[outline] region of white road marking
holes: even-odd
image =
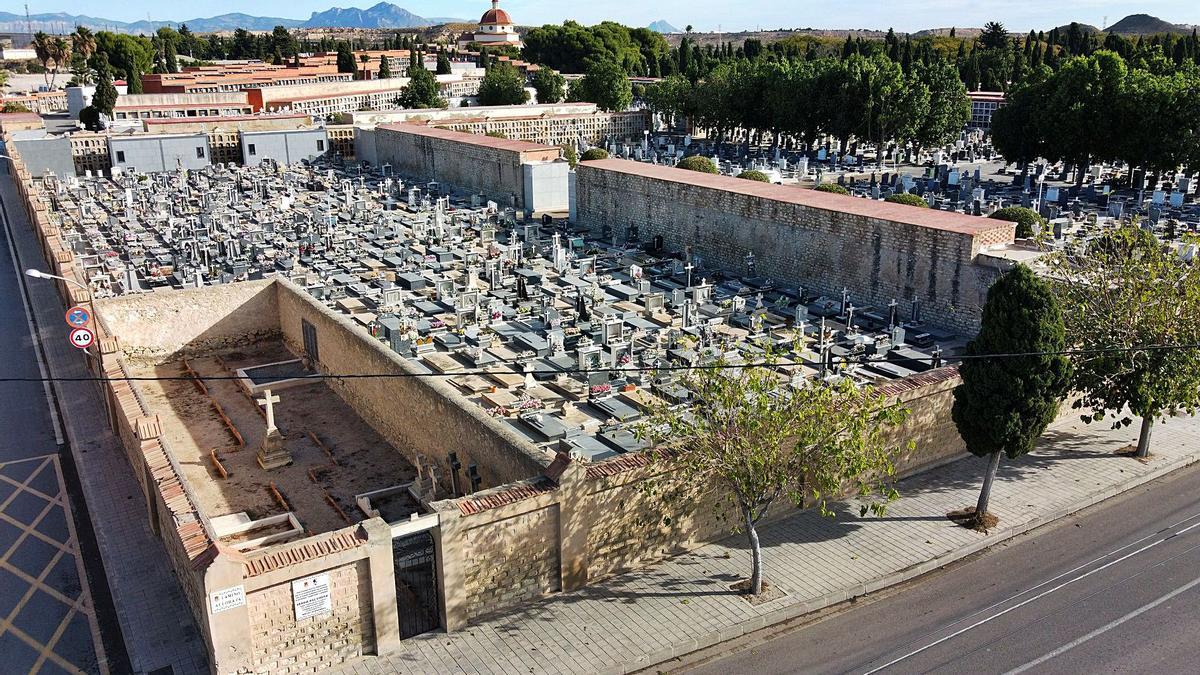
[[[1018,603],[984,618],[939,639],[922,646],[898,657],[889,662],[865,672],[864,675],[872,675],[943,643],[1057,591],[1071,584],[1119,563],[1200,526],[1198,522],[1130,552],[1103,565],[1061,583]],[[1054,582],[1120,552],[1132,547],[1165,531],[1199,517],[1200,512],[1181,520],[1164,529],[1118,548],[1106,554],[1014,595],[971,615],[976,616],[988,611]],[[950,625],[957,625],[961,620]]]
[[[1200,577],[1149,603],[1140,607],[1109,623],[1040,657],[1006,673],[1006,675],[1017,675],[1054,658],[1096,637],[1105,633],[1195,587],[1200,585]]]

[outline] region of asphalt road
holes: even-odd
[[[735,646],[742,648],[687,670],[697,675],[711,673],[991,673],[1196,672],[1200,661],[1200,492],[1199,466],[1180,471],[1084,512],[889,593],[813,623],[763,639],[748,639]]]

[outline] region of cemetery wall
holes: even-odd
[[[476,523],[463,534],[464,593],[468,609],[468,620],[473,621],[484,615],[561,589],[559,521],[559,508],[557,504],[543,504],[539,499],[519,505],[515,512],[501,512],[498,519]]]
[[[912,450],[903,449],[895,462],[897,476],[903,478],[960,458],[968,453],[951,415],[954,400],[953,391],[961,382],[957,366],[949,366],[914,375],[881,385],[878,391],[895,396],[909,411],[906,421],[892,436],[893,443],[903,446],[910,441],[914,444]]]
[[[126,295],[97,301],[97,310],[111,331],[120,338],[122,348],[128,357],[153,360],[189,356],[210,351],[246,345],[279,337],[279,312],[275,292],[269,280],[216,285],[162,293],[149,293]]]
[[[892,299],[920,301],[922,317],[942,326],[969,332],[977,330],[987,289],[1001,271],[975,262],[978,254],[989,246],[1013,241],[1014,226],[981,218],[693,172],[637,162],[610,159],[581,163],[577,170],[576,221],[598,235],[608,228],[622,238],[631,224],[639,226],[638,238],[645,243],[660,234],[667,248],[681,250],[689,246],[709,267],[746,273],[746,256],[753,251],[758,274],[804,285],[805,289],[839,297],[844,286],[850,290],[854,304],[883,306]]]
[[[398,174],[439,181],[458,191],[482,192],[502,206],[527,207],[522,164],[530,162],[554,161],[560,157],[560,148],[524,142],[463,133],[439,128],[401,124],[378,126],[374,133],[376,163],[390,163]],[[366,154],[360,152],[360,157],[366,158]]]
[[[281,674],[325,669],[359,656],[374,653],[375,647],[370,565],[367,559],[360,560],[324,571],[329,577],[331,612],[327,615],[296,621],[291,578],[247,594],[253,648],[251,661],[246,672]]]
[[[447,453],[455,452],[464,467],[477,463],[484,489],[537,475],[553,458],[516,432],[490,418],[482,408],[462,398],[454,388],[440,378],[405,377],[417,372],[394,352],[343,316],[326,307],[287,279],[277,279],[276,284],[283,337],[297,353],[303,353],[302,320],[314,326],[317,335],[319,370],[329,373],[393,374],[397,377],[340,379],[329,380],[330,386],[389,443],[405,452],[418,452],[443,468],[442,476],[449,475]],[[415,467],[420,465],[414,456],[409,458]]]

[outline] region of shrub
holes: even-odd
[[[749,170],[743,172],[737,176],[737,178],[755,181],[769,183],[770,179],[765,173],[755,170]]]
[[[817,191],[825,192],[843,195],[849,195],[850,193],[847,189],[840,185],[832,183],[823,183],[813,188]]]
[[[579,159],[578,153],[576,147],[572,144],[569,143],[562,146],[564,159],[568,162],[571,169],[573,169],[577,166]]]
[[[590,148],[580,157],[580,161],[585,161],[600,160],[609,158],[609,153],[605,150],[601,148]]]
[[[718,169],[711,159],[697,155],[696,156],[686,157],[678,163],[677,168],[693,171],[711,174],[715,174],[719,173]]]
[[[917,195],[908,193],[896,193],[885,198],[886,202],[901,204],[922,208],[928,208],[927,202],[921,197]]]
[[[1028,238],[1033,236],[1035,232],[1035,225],[1046,226],[1048,222],[1034,210],[1024,207],[1007,207],[996,211],[988,216],[989,218],[1017,223],[1016,238]]]

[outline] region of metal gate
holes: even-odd
[[[320,361],[316,329],[311,323],[304,319],[301,320],[303,348],[310,360],[315,363]]]
[[[415,534],[399,537],[392,540],[400,639],[404,639],[440,628],[439,594],[437,586],[436,559],[434,541],[429,531],[423,531]]]

